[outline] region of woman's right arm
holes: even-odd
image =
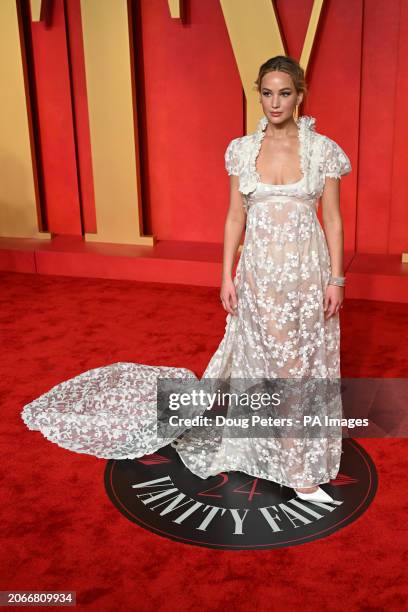
[[[232,277],[232,272],[236,254],[239,246],[242,234],[246,221],[246,213],[243,204],[243,197],[239,190],[239,177],[232,174],[230,177],[230,203],[226,218],[224,232],[223,264],[222,281],[220,296],[224,309],[232,315],[236,315],[237,299]]]

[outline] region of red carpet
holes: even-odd
[[[325,539],[286,549],[258,551],[221,551],[190,546],[162,538],[126,520],[106,497],[103,480],[106,461],[62,450],[26,428],[20,418],[21,407],[59,382],[86,370],[119,361],[187,367],[200,376],[224,333],[225,313],[219,305],[217,289],[147,283],[9,273],[2,273],[0,304],[2,335],[0,394],[2,401],[2,515],[1,590],[76,590],[79,609],[110,611],[224,610],[227,606],[239,610],[290,610],[298,606],[305,610],[398,610],[405,607],[407,596],[407,532],[406,439],[358,439],[370,454],[378,470],[379,488],[371,507],[357,521]],[[408,309],[405,304],[347,300],[342,311],[342,376],[403,377],[408,373],[408,345],[403,341],[408,325]]]

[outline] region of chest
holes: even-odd
[[[324,177],[322,169],[323,163],[322,153],[323,147],[321,138],[315,132],[309,131],[306,133],[301,131],[298,143],[294,142],[289,146],[283,146],[279,149],[274,147],[274,143],[264,145],[266,139],[256,134],[243,137],[240,143],[238,155],[239,159],[239,190],[242,194],[247,195],[254,191],[259,183],[282,186],[298,182],[301,180],[308,193],[319,198],[324,188]]]
[[[300,151],[300,145],[298,137],[286,139],[266,137],[265,135],[255,161],[256,170],[262,182],[266,184],[277,185],[293,184],[301,180],[304,176]]]

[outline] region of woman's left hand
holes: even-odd
[[[334,315],[338,313],[340,308],[342,307],[342,303],[344,298],[344,287],[328,284],[326,290],[324,301],[324,305],[325,317],[327,319]]]

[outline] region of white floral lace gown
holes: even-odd
[[[238,301],[237,316],[226,315],[225,334],[201,378],[217,379],[240,378],[299,378],[306,376],[321,378],[340,378],[340,334],[338,313],[325,320],[323,308],[325,289],[331,273],[330,259],[325,236],[316,214],[318,201],[322,193],[326,176],[338,178],[351,171],[350,160],[336,142],[314,130],[314,117],[304,116],[297,119],[302,179],[294,184],[274,185],[262,183],[256,169],[256,162],[267,124],[266,118],[261,119],[255,133],[231,140],[225,154],[227,172],[239,176],[239,187],[247,214],[245,239],[234,280]],[[22,418],[30,429],[39,431],[52,442],[72,451],[91,454],[101,458],[130,459],[152,453],[172,441],[157,438],[156,388],[158,378],[196,378],[191,369],[120,362],[90,370],[57,385],[22,408]],[[183,431],[172,444],[183,462],[193,473],[202,478],[229,471],[239,471],[292,487],[299,487],[325,483],[337,476],[341,455],[341,438],[223,438],[216,444],[199,426]]]

